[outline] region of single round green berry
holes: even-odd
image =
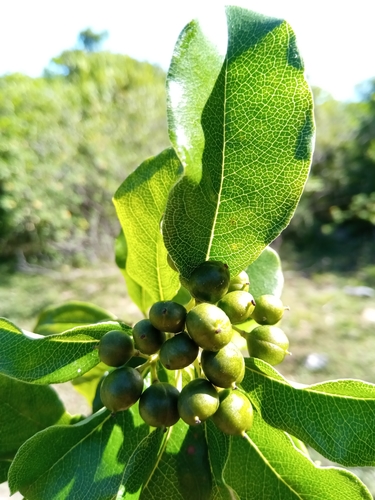
[[[105,406],[113,413],[126,410],[127,409],[137,402],[141,395],[144,383],[143,378],[138,371],[133,368],[125,366],[114,370],[105,377],[101,385],[100,392],[100,397],[104,406]]]
[[[211,418],[212,420],[219,429],[226,434],[233,435],[244,435],[252,427],[253,421],[253,408],[248,398],[240,392],[229,389],[225,389],[219,393],[220,403],[219,409],[217,411]]]
[[[273,295],[266,294],[261,296],[256,299],[256,305],[254,310],[251,315],[251,316],[258,324],[263,325],[274,325],[280,321],[284,313],[285,309],[281,300],[277,297]]]
[[[249,287],[250,283],[249,277],[246,271],[240,271],[242,272],[238,275],[232,278],[231,279],[229,284],[228,293],[235,291],[249,291]]]
[[[109,366],[114,367],[118,367],[124,365],[134,354],[134,346],[132,338],[125,332],[120,330],[113,330],[106,333],[101,339],[98,346],[98,352],[100,360]]]
[[[219,261],[205,261],[198,266],[192,273],[187,283],[187,287],[192,296],[199,301],[204,302],[215,303],[227,293],[230,280],[230,275],[228,265]]]
[[[262,359],[272,365],[276,365],[282,362],[288,353],[289,341],[282,329],[272,325],[263,325],[265,326],[260,326],[247,333],[247,344],[250,356]]]
[[[184,368],[194,362],[198,355],[199,350],[198,346],[185,331],[167,340],[161,347],[159,355],[159,359],[163,366],[169,370],[176,370]]]
[[[239,383],[243,380],[245,372],[245,365],[243,355],[236,345],[231,342],[218,351],[214,352],[205,350],[202,351],[201,360],[202,368],[205,375],[215,386],[225,388],[236,387],[236,383]]]
[[[209,381],[202,378],[191,380],[182,390],[178,402],[178,409],[180,417],[189,425],[197,425],[204,421],[215,413],[219,406],[219,397],[217,391]]]
[[[159,350],[166,339],[165,333],[155,328],[148,319],[143,319],[134,325],[133,330],[133,337],[136,348],[143,353],[150,355],[154,354]]]
[[[227,315],[219,308],[213,304],[205,303],[200,303],[188,312],[186,319],[186,325],[189,335],[193,338],[194,342],[204,349],[213,351],[217,351],[223,347],[231,341],[233,336],[233,332],[231,323]]]
[[[152,325],[159,330],[166,332],[175,333],[181,332],[184,328],[187,311],[183,305],[173,301],[160,301],[153,304],[149,312],[149,319]]]
[[[255,302],[253,296],[249,293],[245,291],[234,291],[229,293],[228,293],[218,302],[217,306],[225,312],[229,318],[232,324],[238,324],[242,323],[248,319],[251,315],[253,311],[255,306]]]
[[[149,425],[155,427],[169,427],[174,425],[179,419],[178,406],[179,392],[175,387],[168,383],[156,382],[147,388],[143,393],[140,399],[139,406],[139,413],[143,420]]]

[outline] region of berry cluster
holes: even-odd
[[[195,269],[188,280],[182,282],[195,300],[195,306],[189,309],[174,301],[162,301],[154,303],[149,312],[149,318],[140,321],[133,326],[133,338],[123,331],[112,331],[103,336],[98,346],[99,356],[102,361],[115,369],[104,379],[100,388],[100,396],[104,405],[113,413],[127,409],[139,400],[139,412],[144,421],[151,426],[166,427],[174,425],[180,418],[190,425],[197,425],[209,418],[225,433],[233,435],[243,435],[252,426],[253,412],[250,401],[242,392],[235,390],[245,375],[245,365],[243,356],[236,344],[232,342],[235,329],[246,337],[250,355],[264,360],[273,365],[280,363],[285,357],[289,345],[288,340],[282,330],[274,325],[280,321],[285,310],[279,298],[269,295],[263,295],[255,300],[249,292],[249,278],[245,271],[231,279],[227,264],[216,261],[206,261]],[[158,362],[167,370],[181,370],[193,364],[196,377],[180,390],[171,384],[158,381],[155,367]],[[140,354],[148,359],[146,363],[136,368],[124,365],[136,354]],[[260,325],[248,332],[244,332],[236,326],[252,318]],[[152,383],[145,391],[143,375],[147,366],[154,367]]]

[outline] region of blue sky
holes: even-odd
[[[322,87],[330,92],[338,99],[353,98],[355,85],[368,78],[375,76],[375,39],[374,34],[375,0],[359,0],[348,2],[333,0],[238,0],[234,2],[221,0],[90,0],[0,0],[0,74],[11,72],[21,72],[34,76],[39,76],[50,59],[66,49],[74,47],[79,32],[88,27],[98,31],[108,30],[110,36],[104,45],[105,49],[129,55],[138,59],[157,63],[167,69],[174,45],[179,33],[186,23],[201,14],[215,27],[216,11],[222,5],[232,3],[272,16],[286,19],[294,29],[306,67],[306,73],[311,83]]]

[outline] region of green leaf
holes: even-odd
[[[46,386],[38,386],[29,384],[12,379],[0,374],[0,459],[13,458],[17,450],[23,443],[37,432],[49,426],[60,423],[69,423],[71,416],[66,412],[64,407],[57,394],[53,388]]]
[[[363,499],[371,500],[371,495],[367,489],[356,476],[347,471],[332,467],[322,468],[318,467],[302,453],[297,450],[289,436],[283,432],[273,428],[266,424],[259,414],[255,413],[253,427],[248,433],[248,439],[227,436],[217,430],[210,421],[207,425],[207,440],[209,447],[209,456],[213,472],[217,478],[221,491],[225,491],[223,487],[232,488],[239,499],[244,500],[295,500],[299,499],[308,500],[338,500],[357,500]],[[233,497],[216,494],[212,498],[223,499]]]
[[[0,484],[6,481],[7,481],[8,473],[11,463],[12,463],[11,460],[0,460]]]
[[[50,335],[56,333],[60,333],[69,329],[86,324],[89,325],[102,321],[116,319],[116,317],[107,311],[91,303],[76,301],[69,301],[64,304],[47,308],[40,314],[36,325],[34,328],[34,332],[44,335]]]
[[[247,267],[246,271],[250,279],[250,291],[255,298],[265,294],[275,295],[275,296],[280,297],[283,289],[284,279],[281,267],[281,261],[276,251],[269,247],[267,247],[253,263]]]
[[[99,363],[98,351],[94,349],[104,334],[113,329],[122,329],[129,332],[131,327],[114,321],[79,327],[72,329],[60,334],[56,334],[45,337],[41,335],[28,332],[23,332],[13,324],[4,318],[0,318],[0,372],[11,377],[22,381],[43,384],[58,383],[70,380],[88,371]]]
[[[305,80],[303,64],[297,50],[294,33],[286,22],[264,16],[236,7],[226,7],[229,40],[226,58],[212,91],[208,82],[205,88],[210,95],[199,120],[200,107],[196,113],[196,120],[186,121],[186,130],[173,130],[174,122],[170,122],[172,132],[181,144],[186,136],[192,138],[202,128],[205,139],[201,172],[187,164],[185,174],[172,190],[167,206],[163,224],[164,241],[168,251],[184,278],[188,278],[195,267],[205,260],[219,260],[227,263],[233,275],[237,274],[255,260],[269,243],[278,236],[290,221],[300,197],[309,171],[312,152],[312,138],[314,130],[311,93]],[[193,67],[197,62],[186,58],[193,55],[182,43],[173,62],[174,74],[181,64],[179,85],[186,102],[186,109],[190,109],[196,100],[196,93],[188,90],[192,87],[189,73],[183,70],[187,60]],[[176,103],[176,114],[184,111],[181,101]],[[200,61],[201,66],[211,65],[210,58],[205,65]],[[170,95],[171,107],[175,103]]]
[[[124,182],[117,191],[114,198],[114,203],[125,237],[127,245],[126,270],[127,275],[141,287],[153,301],[166,300],[171,299],[177,292],[180,285],[177,273],[170,268],[167,262],[167,252],[164,245],[160,225],[170,190],[182,174],[182,166],[173,149],[167,149],[158,155],[143,162]]]
[[[89,404],[92,405],[97,391],[98,385],[101,379],[104,375],[106,371],[111,370],[108,366],[101,362],[97,365],[91,369],[82,376],[73,379],[72,382],[73,387],[81,394],[85,397]]]
[[[246,366],[246,374],[241,386],[248,394],[254,405],[268,424],[287,432],[314,448],[330,460],[346,466],[375,466],[375,385],[356,380],[342,380],[327,382],[302,388],[295,388],[267,363],[255,358],[247,358],[245,362]]]

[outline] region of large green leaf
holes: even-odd
[[[187,164],[185,175],[172,190],[164,218],[163,229],[165,245],[184,278],[189,278],[191,271],[202,261],[210,259],[227,262],[232,273],[237,274],[255,260],[262,251],[288,224],[299,200],[308,174],[312,152],[312,138],[314,130],[311,93],[304,78],[304,68],[296,46],[295,36],[289,25],[281,20],[265,17],[237,7],[226,7],[228,30],[228,46],[226,58],[212,91],[210,81],[202,81],[200,87],[211,93],[199,120],[200,107],[196,111],[196,119],[177,123],[170,120],[171,132],[180,142],[195,135],[194,129],[203,130],[205,140],[201,170],[197,173],[197,163],[192,170]],[[189,112],[196,99],[196,93],[191,91],[190,73],[184,71],[188,58],[195,55],[189,51],[189,45],[179,44],[173,59],[173,76],[181,65],[179,86],[186,100],[176,103],[175,114]],[[189,64],[194,66],[197,62],[189,59]],[[181,130],[173,130],[178,126],[185,127]],[[174,100],[170,97],[170,105],[174,106]],[[190,37],[198,36],[192,30]],[[209,57],[207,67],[212,63]]]
[[[11,464],[11,460],[0,460],[0,484],[6,481],[7,481],[8,473]]]
[[[63,333],[51,335],[46,337],[41,335],[22,331],[6,319],[0,317],[0,372],[11,377],[22,381],[43,384],[65,382],[83,374],[99,363],[98,351],[94,348],[105,333],[114,329],[122,329],[129,332],[131,327],[113,321],[73,328]]]
[[[295,436],[318,451],[323,455],[333,461],[346,466],[366,466],[375,465],[375,385],[356,380],[338,380],[300,388],[296,388],[289,384],[278,372],[265,362],[255,358],[247,358],[245,378],[241,384],[266,422]]]
[[[35,327],[34,328],[34,332],[44,335],[48,335],[56,333],[60,333],[69,329],[86,324],[89,325],[102,321],[116,319],[114,315],[103,309],[93,304],[79,301],[70,301],[58,306],[53,306],[46,309],[40,314]]]
[[[301,452],[297,450],[289,436],[283,432],[268,426],[259,415],[255,412],[253,428],[248,432],[249,439],[228,436],[218,431],[212,423],[207,423],[207,437],[211,465],[218,485],[214,492],[213,498],[222,500],[236,498],[243,500],[321,500],[371,500],[372,496],[358,478],[349,472],[333,467],[322,468],[317,466]],[[223,492],[229,491],[233,496],[224,496]]]
[[[60,423],[70,423],[71,416],[66,412],[63,405],[54,389],[48,386],[37,386],[19,381],[0,374],[0,459],[13,458],[17,450],[23,443],[37,432],[49,426]]]
[[[250,291],[255,298],[256,298],[264,294],[271,294],[280,297],[282,292],[284,281],[283,273],[282,272],[280,259],[276,251],[269,247],[267,247],[253,263],[247,267],[246,272],[248,273],[250,280]]]
[[[170,190],[180,177],[182,173],[182,166],[173,149],[167,149],[158,155],[143,162],[124,182],[117,191],[114,198],[115,207],[124,233],[127,246],[126,267],[125,271],[129,277],[144,289],[153,301],[166,300],[171,299],[177,292],[180,286],[178,274],[170,268],[167,262],[167,252],[164,245],[161,230],[161,220],[164,213]]]

